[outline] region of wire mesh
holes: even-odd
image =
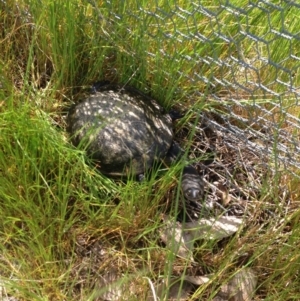
[[[276,158],[276,171],[287,170],[298,177],[299,171],[299,102],[300,30],[298,13],[300,5],[291,1],[243,1],[238,6],[236,1],[193,1],[186,4],[180,1],[176,2],[160,1],[150,4],[137,1],[128,11],[125,1],[120,1],[117,6],[113,1],[105,1],[108,12],[104,12],[96,2],[89,1],[103,25],[104,36],[115,46],[137,61],[143,56],[148,63],[147,70],[149,79],[157,76],[157,63],[151,69],[151,63],[156,60],[161,64],[161,70],[173,60],[180,61],[179,66],[185,66],[174,72],[187,85],[194,87],[188,96],[196,98],[202,97],[207,100],[216,101],[223,109],[219,116],[222,120],[222,124],[209,119],[205,121],[226,137],[231,136],[231,148],[242,142],[248,150],[255,151],[263,157]],[[133,46],[136,40],[145,44],[142,52],[136,52]],[[171,82],[175,74],[167,69],[163,71],[164,78]],[[114,44],[121,40],[122,34],[126,40],[122,46]]]

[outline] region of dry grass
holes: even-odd
[[[249,7],[246,1],[232,2],[232,7],[222,8],[218,2],[203,1],[204,10],[194,4],[179,1],[177,10],[171,2],[159,1],[158,6],[125,0],[115,7],[108,2],[80,1],[51,2],[0,1],[0,156],[1,244],[0,269],[2,297],[13,296],[18,300],[101,300],[101,294],[113,300],[145,300],[151,283],[159,279],[182,275],[215,274],[210,282],[197,288],[189,300],[212,300],[221,285],[240,269],[251,266],[259,277],[255,300],[299,300],[299,169],[296,164],[298,160],[298,92],[288,88],[288,84],[299,87],[298,47],[299,7],[281,3],[280,8],[262,3]],[[215,204],[211,215],[225,214],[244,216],[244,227],[236,236],[218,241],[197,241],[194,253],[195,263],[174,257],[164,246],[158,234],[163,214],[181,215],[182,206],[178,187],[181,163],[151,175],[146,183],[139,184],[131,180],[115,182],[100,175],[84,154],[70,146],[65,130],[65,117],[68,107],[88,92],[91,84],[102,78],[129,83],[151,94],[167,108],[174,106],[187,113],[176,125],[176,140],[187,149],[189,159],[195,164],[206,183],[206,202]],[[122,297],[110,297],[114,291],[102,286],[105,279],[117,279],[117,286],[123,287]],[[282,19],[293,38],[278,35]],[[204,213],[189,206],[191,218]]]

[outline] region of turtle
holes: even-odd
[[[84,147],[89,158],[96,161],[102,174],[113,177],[119,177],[131,175],[137,176],[140,181],[144,178],[144,173],[152,167],[156,161],[164,160],[170,164],[181,158],[184,152],[174,140],[173,120],[182,117],[173,111],[168,113],[150,96],[129,85],[114,84],[107,82],[99,82],[93,85],[92,92],[87,98],[71,107],[67,117],[67,126],[73,145]],[[199,201],[203,195],[203,181],[193,165],[186,164],[183,170],[181,187],[185,198],[192,201]]]

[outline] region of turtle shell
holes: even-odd
[[[164,114],[162,108],[151,98],[141,93],[138,93],[127,88],[108,88],[96,92],[70,109],[68,117],[68,129],[72,137],[72,141],[75,146],[79,146],[85,148],[88,155],[93,159],[98,161],[100,171],[105,174],[113,176],[119,176],[131,174],[136,175],[144,173],[148,168],[152,166],[154,161],[163,158],[167,153],[172,143],[173,137],[172,120],[169,114]]]

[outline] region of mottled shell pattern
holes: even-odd
[[[151,98],[143,94],[129,88],[109,85],[100,89],[83,101],[72,107],[68,116],[68,129],[71,134],[72,140],[75,146],[79,146],[85,149],[90,157],[98,161],[100,170],[102,173],[113,176],[120,176],[128,174],[138,175],[143,173],[152,166],[154,161],[165,157],[172,143],[173,137],[172,120],[169,114],[164,114],[162,108]]]

